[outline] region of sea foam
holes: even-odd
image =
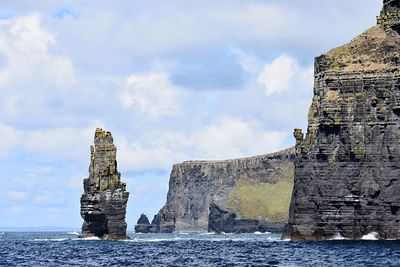
[[[71,231],[73,232],[67,232],[67,235],[79,235],[79,233],[75,231]]]
[[[378,237],[378,233],[374,232],[372,232],[368,234],[363,236],[361,239],[364,240],[379,240]]]

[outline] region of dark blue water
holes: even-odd
[[[400,242],[390,241],[361,241],[357,242],[345,241],[313,242],[294,242],[280,241],[280,234],[258,234],[230,235],[207,234],[153,235],[142,235],[131,234],[132,241],[124,241],[77,240],[75,233],[7,233],[0,233],[0,266],[286,266],[400,266]]]

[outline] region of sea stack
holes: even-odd
[[[109,240],[115,240],[128,239],[126,233],[127,225],[125,221],[126,209],[129,194],[126,190],[126,184],[121,182],[121,174],[117,171],[116,148],[113,142],[113,138],[111,133],[100,129],[96,129],[94,140],[94,146],[91,146],[91,158],[89,170],[89,178],[84,179],[84,193],[81,198],[81,215],[84,220],[81,237],[96,237]]]
[[[290,209],[289,222],[283,235],[283,239],[300,240],[324,240],[339,236],[348,239],[359,239],[371,233],[380,239],[400,239],[400,67],[400,0],[386,0],[376,26],[368,30],[347,44],[316,58],[315,63],[315,80],[314,95],[309,113],[307,133],[305,139],[301,130],[295,130],[296,148],[294,189]]]

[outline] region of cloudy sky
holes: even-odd
[[[292,131],[294,127],[306,128],[307,109],[311,101],[313,81],[313,57],[344,43],[374,24],[381,6],[381,0],[161,0],[80,1],[76,0],[0,0],[0,226],[55,226],[80,227],[82,222],[79,213],[79,199],[82,192],[82,179],[88,175],[89,151],[96,126],[112,131],[118,150],[119,170],[131,194],[127,214],[129,230],[133,227],[140,213],[145,212],[152,217],[165,202],[171,164],[194,159],[223,159],[263,154],[276,151],[293,145]]]

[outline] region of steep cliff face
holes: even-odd
[[[174,165],[170,178],[168,195],[166,204],[155,217],[153,223],[158,226],[160,232],[181,231],[221,231],[228,232],[235,231],[234,223],[230,226],[226,223],[227,229],[223,228],[223,219],[218,219],[217,213],[232,215],[237,220],[236,225],[242,225],[246,218],[248,225],[257,225],[248,228],[247,232],[272,228],[287,222],[288,210],[293,183],[293,165],[294,149],[289,149],[284,151],[273,154],[241,159],[221,161],[192,161]],[[218,225],[218,228],[209,229],[209,225]],[[246,227],[241,227],[239,232],[246,232]],[[213,216],[209,217],[211,210],[214,210]]]
[[[127,225],[125,221],[126,207],[129,195],[126,191],[126,185],[121,182],[120,174],[117,170],[116,153],[116,148],[113,143],[112,134],[101,129],[96,129],[94,141],[94,146],[91,146],[91,161],[89,169],[89,178],[84,179],[84,193],[81,198],[81,215],[84,220],[82,228],[82,237],[90,237],[95,236],[104,239],[127,239],[126,231]]]
[[[313,101],[309,113],[308,129],[305,138],[300,130],[295,130],[296,145],[295,176],[294,188],[290,210],[290,218],[283,237],[294,240],[323,240],[339,235],[349,239],[358,239],[374,231],[381,239],[400,239],[400,103],[400,33],[400,0],[384,0],[384,7],[378,20],[378,25],[367,31],[347,44],[317,58],[315,62],[315,84]]]

